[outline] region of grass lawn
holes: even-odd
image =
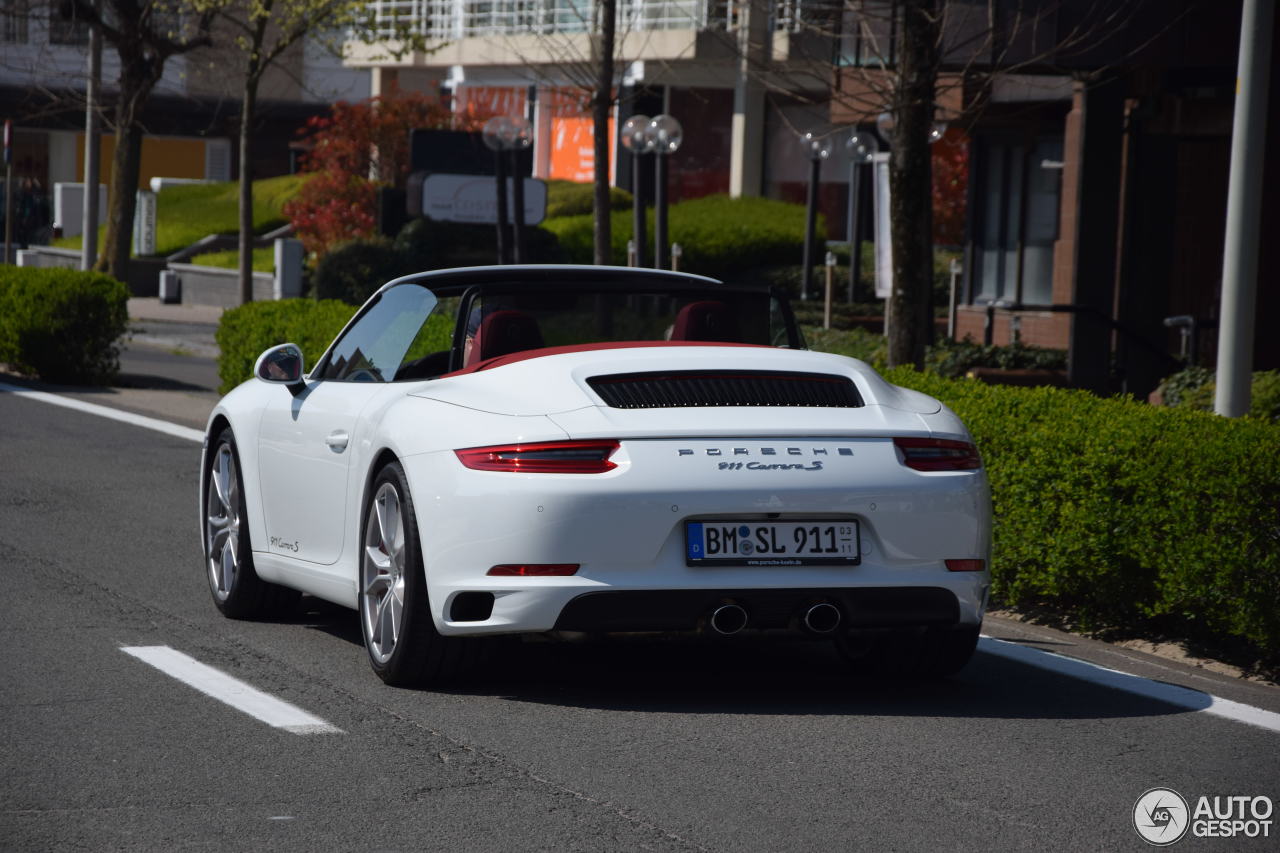
[[[192,258],[189,263],[206,266],[234,269],[238,268],[239,251],[234,249],[224,251],[201,254]],[[253,253],[252,267],[255,272],[274,272],[274,251],[272,247],[254,248]]]
[[[158,197],[157,212],[157,255],[164,256],[180,250],[210,234],[238,233],[238,182],[184,185],[166,188]],[[287,175],[254,182],[254,232],[260,234],[286,223],[282,210],[283,205],[296,194],[307,175]],[[53,245],[68,248],[81,248],[81,235],[55,240]],[[98,231],[100,247],[105,234],[105,226]]]

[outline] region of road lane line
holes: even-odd
[[[177,437],[203,443],[204,437],[203,432],[158,419],[122,410],[83,401],[77,399],[0,382],[0,392],[9,393],[22,397],[64,407],[142,427]]]
[[[1222,698],[1197,690],[1152,680],[1082,660],[982,635],[979,641],[979,651],[1096,684],[1174,705],[1188,710],[1206,713],[1280,733],[1280,714]]]
[[[148,646],[144,647],[120,647],[122,651],[209,696],[272,726],[297,734],[343,734],[343,731],[295,706],[272,696],[167,646]]]

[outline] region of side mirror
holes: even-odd
[[[267,383],[294,386],[301,384],[302,380],[304,364],[303,354],[297,344],[287,343],[272,348],[263,353],[255,362],[254,377]]]

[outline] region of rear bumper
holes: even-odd
[[[626,440],[612,459],[619,467],[601,475],[520,474],[466,470],[452,452],[409,456],[404,462],[414,496],[433,617],[440,633],[455,636],[571,630],[628,631],[679,631],[696,629],[712,607],[726,598],[745,608],[751,627],[786,628],[802,605],[828,601],[840,609],[845,627],[881,627],[981,624],[990,582],[989,572],[948,572],[946,559],[990,559],[990,501],[983,471],[920,473],[902,466],[889,439],[853,438],[718,442],[697,440]],[[686,556],[686,523],[705,520],[760,521],[775,519],[847,519],[859,523],[860,559],[858,565],[691,565]],[[499,564],[574,564],[581,568],[565,577],[493,577],[488,571]],[[726,448],[731,460],[736,444],[777,449],[773,458],[806,460],[735,467],[709,451]]]
[[[830,603],[841,611],[841,625],[850,629],[899,627],[954,626],[960,622],[960,606],[954,592],[938,587],[904,588],[871,587],[851,589],[715,589],[587,592],[572,599],[560,613],[555,630],[619,632],[661,631],[689,631],[704,628],[712,610],[726,604],[735,604],[747,611],[746,627],[754,629],[783,629],[799,627],[805,610],[819,603]]]

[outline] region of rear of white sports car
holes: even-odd
[[[416,394],[411,417],[449,424],[455,447],[408,456],[404,461],[416,505],[431,606],[438,630],[446,635],[558,631],[596,632],[793,630],[842,639],[845,649],[891,630],[977,635],[989,587],[990,503],[987,481],[973,441],[957,418],[933,399],[887,384],[861,362],[825,354],[761,347],[672,347],[570,352],[517,361],[457,379],[441,379]]]
[[[686,274],[597,267],[494,267],[420,273],[387,283],[365,304],[307,375],[300,349],[287,343],[265,351],[254,368],[255,382],[231,392],[211,417],[200,499],[207,572],[215,604],[230,617],[260,616],[301,591],[358,609],[372,668],[388,684],[424,684],[463,670],[481,635],[546,633],[792,631],[829,639],[852,661],[878,661],[894,672],[942,675],[962,667],[974,650],[989,588],[990,498],[980,456],[963,424],[936,400],[887,383],[860,361],[805,350],[785,294],[761,285],[733,285]]]

